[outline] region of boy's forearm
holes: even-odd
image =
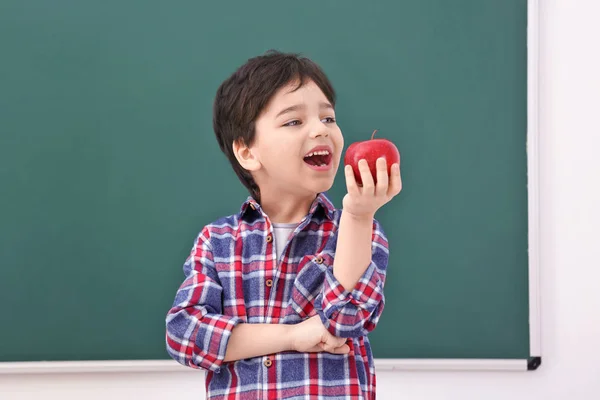
[[[333,265],[333,272],[335,277],[344,287],[348,291],[352,291],[355,286],[368,267],[371,261],[372,253],[371,245],[372,241],[373,225],[373,219],[374,215],[362,216],[358,217],[346,212],[342,212],[338,234],[336,253]]]
[[[292,325],[280,324],[260,324],[240,323],[233,329],[228,342],[224,361],[226,362],[255,357],[292,350],[292,343],[290,331]]]

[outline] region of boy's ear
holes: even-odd
[[[261,165],[259,161],[251,149],[244,143],[243,139],[239,139],[234,141],[232,146],[234,154],[237,160],[241,166],[245,169],[249,171],[255,171],[260,169]]]

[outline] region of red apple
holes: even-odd
[[[391,168],[392,164],[400,162],[400,155],[396,146],[390,141],[386,139],[373,139],[377,130],[375,130],[372,135],[370,140],[352,143],[347,149],[344,160],[344,165],[351,165],[353,170],[356,181],[359,185],[363,185],[358,165],[359,159],[365,159],[367,162],[375,183],[377,182],[376,160],[381,157],[386,158],[387,167],[389,176],[391,172]]]

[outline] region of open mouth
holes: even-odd
[[[304,156],[304,161],[311,166],[316,167],[324,167],[330,165],[332,158],[330,151],[326,150],[322,150],[318,151],[314,151]]]

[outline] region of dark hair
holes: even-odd
[[[255,137],[255,121],[276,92],[281,88],[293,82],[299,82],[295,91],[311,79],[322,91],[331,104],[335,107],[335,92],[331,83],[320,67],[311,60],[296,53],[285,53],[274,50],[270,50],[262,55],[249,59],[218,87],[214,101],[213,110],[213,128],[220,148],[227,157],[239,179],[249,191],[256,201],[260,203],[260,190],[249,171],[245,170],[239,163],[234,155],[232,146],[234,142],[239,140],[247,146],[252,145]]]

